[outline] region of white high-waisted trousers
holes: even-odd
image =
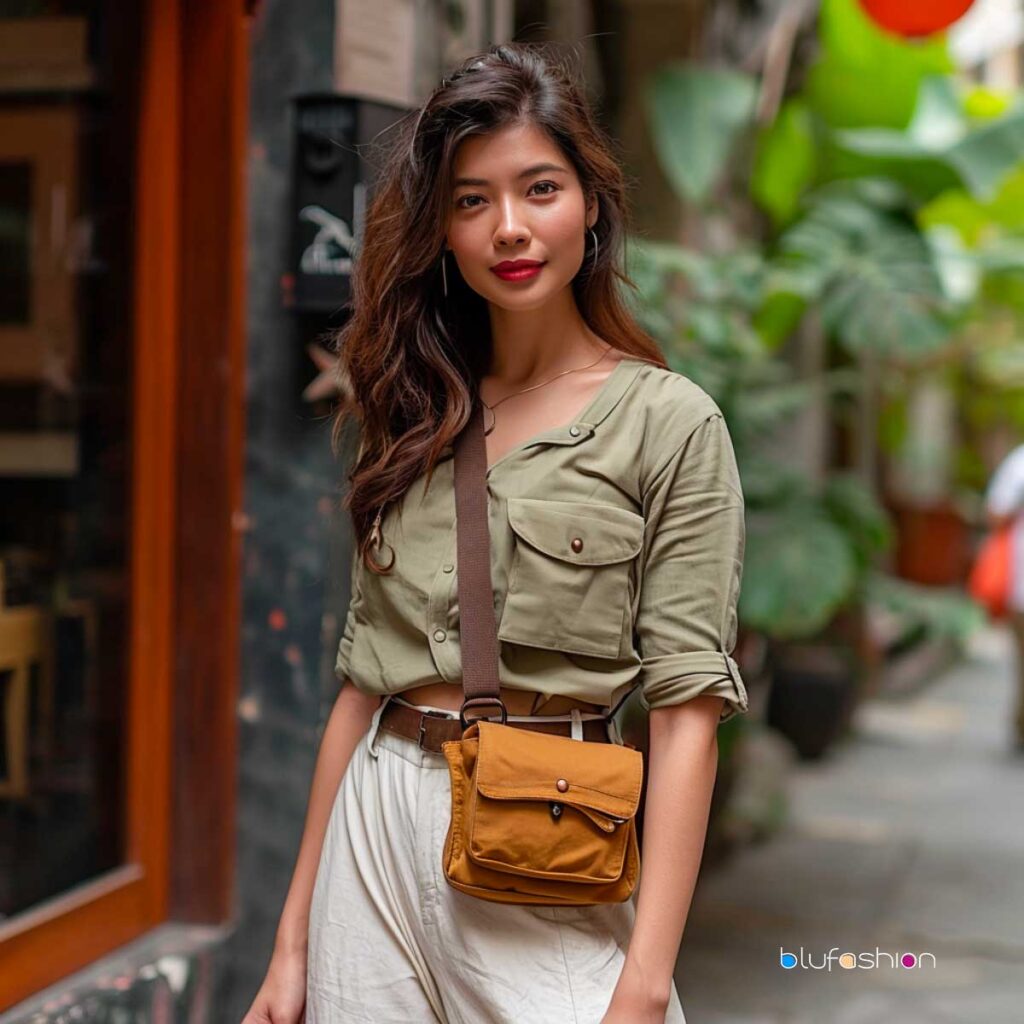
[[[575,908],[498,904],[464,894],[448,885],[442,870],[442,852],[450,815],[450,780],[444,754],[422,750],[415,741],[378,729],[383,703],[346,768],[331,814],[312,897],[309,930],[306,1024],[421,1024],[600,1024],[620,974],[635,915],[635,901]],[[686,1024],[674,985],[665,1024]],[[622,742],[613,724],[612,739]]]

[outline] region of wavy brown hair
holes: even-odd
[[[467,285],[451,262],[447,300],[443,297],[440,271],[455,151],[464,139],[528,122],[547,132],[576,168],[585,196],[598,199],[598,260],[589,249],[571,287],[584,322],[604,341],[626,353],[665,367],[662,352],[630,315],[618,285],[634,286],[623,270],[627,216],[625,179],[608,139],[597,124],[568,58],[555,56],[542,44],[501,44],[469,59],[444,79],[419,109],[399,123],[388,147],[367,214],[352,279],[351,316],[337,334],[339,388],[343,397],[334,418],[332,439],[337,452],[345,419],[354,415],[359,425],[359,450],[349,476],[351,488],[343,503],[351,514],[360,555],[373,572],[389,570],[373,558],[371,527],[378,512],[399,499],[424,472],[428,486],[438,459],[468,421],[481,379],[490,371],[491,341],[487,302]]]

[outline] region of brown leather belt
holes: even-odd
[[[442,754],[442,743],[449,740],[458,740],[463,735],[458,711],[453,711],[450,718],[439,712],[421,710],[392,701],[388,702],[380,717],[379,725],[381,729],[415,740],[422,749]],[[571,737],[572,721],[533,721],[525,722],[508,720],[509,726]],[[611,742],[608,736],[606,720],[600,719],[586,719],[581,722],[584,740],[595,742]]]

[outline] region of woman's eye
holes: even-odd
[[[559,187],[556,183],[546,180],[537,182],[530,186],[529,193],[536,189],[543,189],[537,194],[547,196],[559,191]],[[478,194],[470,194],[459,197],[455,201],[455,205],[461,209],[471,209],[477,207],[478,203],[473,202],[473,200],[483,200],[483,197]]]

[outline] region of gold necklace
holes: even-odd
[[[492,418],[490,426],[485,426],[484,432],[487,436],[492,432],[496,424],[496,417],[493,410],[499,405],[513,397],[542,387],[570,373],[577,372],[593,367],[602,361],[614,347],[609,344],[600,357],[592,363],[582,367],[574,368],[561,372],[548,380],[511,393],[492,405],[487,404],[481,397],[481,403],[486,410],[490,411]]]
[[[577,372],[593,367],[602,361],[608,354],[614,346],[608,345],[600,357],[592,363],[585,366],[563,371],[548,380],[511,393],[492,405],[488,405],[481,397],[481,403],[492,415],[492,421],[490,427],[485,427],[484,434],[488,435],[492,432],[496,423],[496,417],[494,417],[494,408],[511,398],[523,393],[540,388],[570,373]],[[383,540],[381,527],[384,507],[382,504],[376,515],[370,531],[370,541],[376,550],[379,550]]]

